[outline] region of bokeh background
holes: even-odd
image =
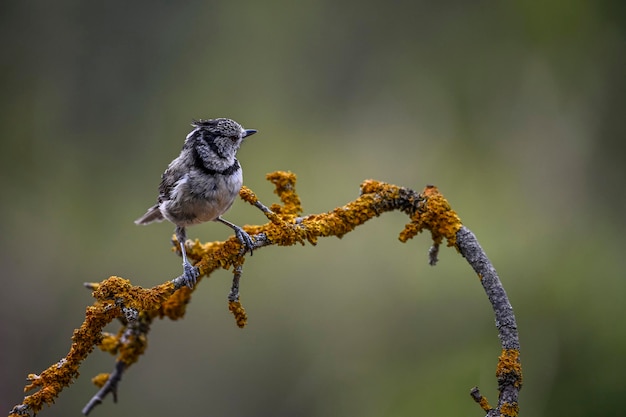
[[[1,68],[0,125],[0,271],[3,280],[0,295],[0,407],[5,413],[22,400],[26,374],[37,373],[63,357],[91,299],[81,283],[119,275],[148,288],[180,274],[180,259],[170,252],[171,224],[137,227],[132,222],[154,202],[161,173],[180,149],[192,118],[230,117],[259,132],[239,151],[246,182],[267,205],[277,201],[264,174],[278,169],[295,171],[306,213],[324,212],[356,198],[361,181],[372,178],[418,189],[429,183],[437,185],[482,244],[499,273],[515,309],[521,337],[525,384],[520,397],[522,415],[624,415],[626,334],[624,231],[626,15],[624,2],[573,0],[487,2],[313,1],[61,1],[43,2],[4,0],[0,6]],[[92,415],[328,416],[482,415],[467,393],[476,384],[496,404],[495,366],[500,349],[491,309],[473,271],[452,249],[442,250],[438,267],[427,266],[428,235],[401,245],[396,236],[408,219],[390,212],[339,239],[322,239],[316,247],[265,248],[246,261],[241,297],[251,319],[245,331],[237,328],[226,307],[231,272],[220,271],[201,283],[182,322],[155,321],[145,356],[123,376],[117,406],[108,399]],[[96,350],[83,365],[80,378],[43,415],[76,415],[96,391],[89,378],[113,368],[113,358]],[[238,200],[226,217],[240,225],[266,222],[261,213]],[[220,224],[191,227],[188,236],[206,241],[227,238],[231,232]]]

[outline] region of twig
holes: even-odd
[[[126,368],[125,362],[118,360],[116,363],[114,371],[110,375],[107,381],[104,385],[91,399],[82,410],[82,414],[86,416],[98,405],[101,404],[105,397],[110,393],[112,394],[114,403],[117,403],[117,392],[118,384],[121,380],[123,373]]]
[[[477,387],[472,389],[471,394],[474,399],[478,398],[478,402],[484,410],[488,412],[487,416],[517,416],[519,411],[518,400],[519,392],[522,386],[522,373],[519,355],[520,345],[516,321],[512,307],[496,271],[472,232],[464,226],[457,232],[457,247],[478,275],[494,311],[496,325],[503,352],[499,358],[496,373],[499,391],[498,406],[494,409],[486,409],[483,404],[488,404],[486,398],[481,395]]]
[[[488,402],[488,401],[480,392],[478,388],[479,387],[475,387],[470,390],[470,395],[474,400],[474,401],[480,405],[483,410],[489,412],[493,409]]]
[[[231,302],[239,301],[240,294],[239,291],[240,284],[240,280],[242,273],[242,265],[237,265],[234,269],[234,274],[231,288],[230,292],[228,296],[228,301]]]
[[[239,291],[241,275],[242,275],[242,264],[237,264],[234,268],[234,272],[232,284],[230,292],[228,296],[228,307],[230,312],[234,315],[236,323],[239,328],[244,328],[247,323],[247,314],[240,301],[240,291]]]

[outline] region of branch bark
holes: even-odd
[[[495,313],[495,320],[502,349],[502,353],[499,359],[496,373],[499,392],[498,406],[494,409],[489,406],[486,398],[481,395],[477,387],[473,388],[470,394],[487,413],[488,417],[502,416],[517,416],[519,411],[518,400],[519,391],[522,385],[522,370],[519,356],[520,346],[516,321],[512,307],[496,271],[472,232],[463,225],[457,234],[457,247],[477,274]]]

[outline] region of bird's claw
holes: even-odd
[[[236,236],[242,246],[240,250],[240,255],[243,255],[250,251],[250,255],[253,255],[254,246],[254,242],[248,233],[242,229],[238,227],[235,231]]]
[[[192,266],[188,261],[183,264],[184,273],[183,274],[183,281],[185,285],[191,289],[193,289],[197,281],[199,275],[199,271],[197,267]]]

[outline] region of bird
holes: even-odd
[[[186,227],[210,221],[222,222],[233,230],[242,247],[240,254],[253,253],[254,241],[242,228],[221,217],[232,205],[243,184],[242,168],[236,157],[237,152],[245,139],[256,133],[256,129],[244,129],[239,123],[227,118],[193,120],[192,124],[193,130],[187,135],[180,153],[169,165],[162,175],[158,191],[157,203],[148,209],[146,213],[135,221],[139,226],[167,220],[175,225],[175,234],[181,249],[183,261],[183,283],[190,288],[194,287],[200,272],[188,261],[185,248]]]

